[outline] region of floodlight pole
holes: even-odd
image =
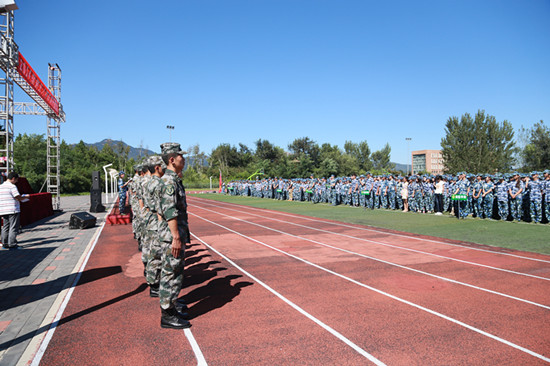
[[[170,125],[167,125],[166,127],[169,131],[169,142],[171,142],[171,131],[174,130],[174,126]]]
[[[411,139],[412,138],[409,137],[405,138],[407,142],[407,161],[410,157],[410,143]],[[409,165],[407,162],[407,176],[409,173]],[[411,166],[411,172],[412,170],[412,165]],[[411,163],[412,164],[412,160]]]

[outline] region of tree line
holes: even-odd
[[[325,143],[320,144],[307,137],[297,138],[284,149],[264,139],[258,139],[252,148],[240,143],[236,145],[221,143],[208,154],[201,152],[199,145],[190,146],[183,178],[187,187],[208,187],[211,178],[216,187],[218,176],[221,172],[225,180],[244,179],[251,177],[278,177],[287,178],[317,176],[315,177],[344,176],[369,172],[375,175],[393,173],[406,173],[396,171],[391,159],[391,146],[387,143],[382,149],[372,152],[366,140],[360,142],[346,141],[342,148],[335,144]],[[445,125],[445,136],[440,140],[446,173],[454,174],[460,171],[475,173],[508,172],[513,170],[528,171],[550,169],[550,130],[542,120],[529,129],[521,128],[517,140],[511,124],[507,121],[497,122],[495,118],[481,110],[472,117],[468,112],[459,117],[449,117]],[[102,171],[103,166],[112,163],[114,169],[132,172],[137,161],[128,157],[129,147],[119,142],[113,146],[106,144],[100,150],[81,141],[73,146],[63,141],[60,146],[61,193],[89,192],[91,184],[91,171]],[[46,137],[42,134],[19,134],[14,141],[14,155],[15,171],[27,178],[35,192],[44,191],[46,175]]]

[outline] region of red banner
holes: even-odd
[[[23,56],[22,57],[21,53],[18,54],[19,60],[17,67],[18,72],[25,80],[36,92],[47,104],[58,116],[59,114],[59,102],[52,93],[41,80],[33,69]]]
[[[223,184],[221,171],[220,170],[219,181],[219,193],[222,193],[222,186]]]

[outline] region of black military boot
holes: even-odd
[[[191,323],[186,320],[181,318],[175,308],[172,308],[165,310],[161,308],[161,327],[164,328],[179,329],[183,329],[191,327]]]
[[[150,297],[157,298],[159,297],[159,285],[150,285]]]

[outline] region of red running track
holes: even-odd
[[[515,252],[334,222],[189,197],[191,229],[196,238],[186,252],[185,284],[181,296],[189,304],[193,327],[187,332],[159,328],[158,300],[149,298],[141,276],[141,264],[130,226],[107,226],[103,232],[42,360],[45,365],[72,364],[105,364],[128,365],[172,364],[195,365],[199,361],[209,365],[359,365],[367,364],[410,365],[506,364],[523,365],[547,364],[550,360],[550,257],[536,254]],[[199,346],[193,349],[190,343],[194,338]],[[121,266],[122,271],[108,270]]]

